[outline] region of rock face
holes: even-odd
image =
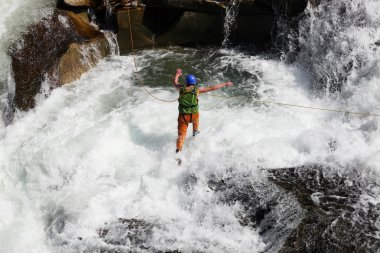
[[[49,89],[74,81],[79,78],[81,74],[96,64],[98,60],[110,53],[107,41],[103,33],[99,32],[87,23],[83,18],[70,12],[54,9],[50,14],[28,28],[26,33],[22,35],[21,40],[10,47],[10,55],[12,59],[12,67],[16,84],[14,102],[17,108],[22,110],[26,110],[34,107],[36,94],[40,92],[42,82],[48,79]]]
[[[233,174],[220,180],[211,179],[208,183],[209,187],[214,190],[214,194],[219,196],[220,201],[229,205],[237,203],[242,207],[242,212],[238,215],[241,220],[241,224],[257,228],[267,245],[266,252],[294,253],[315,252],[323,253],[328,252],[340,253],[353,252],[377,252],[380,247],[380,242],[378,235],[378,227],[380,208],[377,198],[380,188],[376,181],[371,182],[365,175],[365,169],[340,168],[317,165],[308,165],[303,167],[268,170],[268,182],[264,179],[256,180],[246,175],[241,176]]]
[[[90,6],[91,3],[90,2],[92,1],[88,0],[64,0],[65,3],[71,6]]]
[[[221,45],[224,38],[224,14],[220,13],[210,13],[185,11],[178,9],[169,9],[141,8],[130,11],[135,48],[150,48],[155,46],[162,47],[173,45],[189,46],[200,45]],[[271,40],[270,33],[273,26],[273,15],[249,16],[239,16],[236,22],[233,41],[238,42],[247,42],[254,43],[259,47],[264,47]],[[130,44],[128,15],[126,11],[119,11],[118,16],[119,29],[118,38],[121,52],[127,52],[131,49]]]
[[[132,25],[135,41],[135,48],[142,48],[151,47],[154,45],[160,46],[177,45],[220,45],[225,38],[226,20],[226,14],[228,9],[233,1],[193,0],[143,0],[146,8],[135,9],[131,10]],[[237,16],[230,18],[235,20],[230,26],[231,32],[229,38],[232,43],[252,43],[259,49],[264,49],[270,46],[276,31],[276,26],[280,16],[284,16],[290,19],[297,16],[305,10],[308,0],[236,0],[237,4],[235,5]],[[125,10],[118,11],[119,37],[119,44],[122,52],[126,52],[130,50],[130,45],[128,16]]]
[[[266,14],[274,8],[278,7],[284,10],[283,12],[290,16],[295,16],[299,14],[300,9],[303,10],[307,4],[308,0],[235,0],[240,4],[239,13],[243,15],[259,15]],[[220,13],[229,5],[234,1],[228,0],[143,0],[143,3],[149,7],[156,8],[172,8],[181,9],[187,11]],[[317,1],[315,0],[311,0],[312,2]]]
[[[127,2],[124,0],[58,0],[58,4],[65,4],[69,6],[77,6],[75,7],[81,6],[85,6],[95,8],[108,5],[108,4],[111,5],[120,4],[118,3]]]
[[[223,34],[221,31],[223,24],[220,14],[206,13],[184,12],[180,10],[163,9],[159,11],[155,9],[145,8],[137,8],[130,11],[134,44],[135,49],[143,48],[162,47],[173,45],[191,46],[192,45],[211,45],[223,41]],[[131,48],[129,29],[128,15],[126,11],[120,11],[118,15],[119,30],[118,39],[121,52],[129,52]]]
[[[337,173],[336,168],[326,168],[316,165],[296,168],[273,170],[270,177],[272,181],[294,195],[302,207],[305,211],[304,217],[298,225],[296,229],[292,232],[279,252],[283,253],[300,252],[377,252],[380,247],[380,241],[378,240],[376,224],[380,219],[379,215],[380,205],[372,203],[371,198],[378,194],[379,187],[375,183],[369,183],[363,180],[363,175],[362,170],[358,171],[350,170],[346,173]]]
[[[72,43],[66,53],[60,58],[58,68],[58,84],[61,85],[67,84],[77,80],[81,77],[81,75],[89,70],[96,65],[98,61],[109,54],[109,50],[106,39],[100,39],[94,41],[82,43]]]

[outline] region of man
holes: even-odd
[[[178,80],[181,75],[182,77],[182,70],[177,68],[176,73],[174,80],[174,85],[179,91],[179,96],[178,103],[179,101],[178,132],[178,138],[176,144],[176,153],[180,152],[182,149],[186,135],[189,122],[193,124],[193,136],[199,135],[199,115],[198,98],[199,94],[220,89],[227,86],[228,88],[234,84],[232,82],[228,82],[215,85],[208,87],[198,87],[196,77],[193,75],[186,75],[186,85],[181,85]]]

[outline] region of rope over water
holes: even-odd
[[[131,20],[130,15],[130,9],[128,6],[127,10],[128,14],[129,28],[131,44],[131,50],[133,58],[135,68],[137,77],[139,81],[139,85],[144,89],[146,93],[155,99],[163,102],[172,103],[177,101],[177,99],[173,100],[167,100],[157,97],[153,94],[147,89],[146,88],[142,79],[139,73],[138,72],[138,67],[134,50],[134,44],[132,28]]]
[[[286,106],[306,109],[313,110],[326,111],[330,112],[343,113],[355,115],[366,116],[380,117],[380,114],[369,113],[349,111],[341,109],[332,109],[316,107],[300,105],[273,101],[254,99],[252,99],[254,102],[264,104],[275,104],[279,106]],[[140,85],[143,90],[150,96],[155,99],[162,102],[170,103],[177,102],[178,98],[174,100],[168,100],[162,99],[158,97],[153,94],[145,87],[144,82],[141,76],[138,72],[138,67],[134,48],[134,44],[132,28],[132,24],[130,14],[130,7],[127,7],[128,18],[129,24],[129,29],[131,44],[131,50],[132,54],[137,77]],[[235,99],[246,98],[243,96],[230,96],[214,95],[208,94],[208,96],[230,99]]]

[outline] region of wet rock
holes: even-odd
[[[116,221],[108,224],[103,228],[99,229],[98,233],[100,238],[101,238],[107,246],[103,247],[100,249],[92,249],[88,252],[111,253],[134,252],[173,253],[181,253],[177,250],[169,250],[161,251],[154,248],[151,244],[151,239],[153,235],[153,229],[159,225],[139,219],[130,219],[120,218]]]
[[[174,8],[181,9],[186,11],[207,12],[218,12],[220,13],[225,8],[229,1],[215,1],[209,0],[211,1],[193,0],[176,0],[172,1],[166,0],[143,0],[143,3],[149,7],[156,8]]]
[[[181,9],[186,11],[201,12],[205,12],[222,13],[225,9],[232,1],[226,0],[173,0],[143,0],[143,3],[149,7],[158,8],[172,8]],[[250,14],[259,13],[268,9],[271,9],[271,1],[243,0],[239,0],[241,8],[241,13],[245,14],[249,13]]]
[[[308,0],[243,0],[239,0],[239,13],[243,15],[258,15],[273,14],[273,7],[278,6],[285,11],[287,15],[291,16],[295,16],[299,14],[306,7]],[[143,0],[143,2],[146,6],[154,8],[170,8],[181,9],[187,11],[201,12],[205,12],[222,13],[227,6],[231,4],[232,1],[228,0],[160,0]]]
[[[209,179],[208,185],[215,193],[216,198],[223,203],[230,205],[240,205],[240,211],[235,214],[240,220],[241,225],[256,228],[267,245],[265,252],[279,252],[283,253],[300,252],[378,252],[380,245],[377,225],[380,219],[380,203],[378,203],[377,196],[380,191],[380,186],[368,179],[361,170],[355,170],[312,165],[295,168],[269,170],[268,181],[264,178],[258,178],[248,174],[244,175],[233,173],[224,175],[222,179],[214,178]]]
[[[165,9],[159,10],[147,8],[138,8],[130,11],[135,49],[158,47],[164,47],[172,45],[190,46],[197,45],[210,45],[220,43],[223,39],[222,26],[223,28],[223,19],[220,14],[215,14],[188,12],[184,12],[180,10],[175,10]],[[121,52],[129,52],[131,49],[131,44],[129,30],[128,13],[125,11],[119,11],[118,16],[119,30],[118,39]]]
[[[58,5],[65,6],[84,7],[84,6],[94,8],[104,7],[109,4],[109,5],[114,5],[127,2],[126,0],[58,0],[57,3]]]
[[[224,39],[224,26],[225,22],[226,8],[230,5],[230,1],[176,0],[172,1],[164,0],[144,0],[143,3],[146,4],[146,8],[131,9],[132,28],[134,35],[135,48],[147,48],[155,46],[159,46],[163,47],[171,45],[196,46],[197,45],[220,45]],[[270,45],[276,29],[277,21],[276,16],[282,15],[291,17],[295,17],[302,13],[307,4],[307,0],[275,0],[269,1],[261,0],[257,1],[247,0],[239,1],[239,4],[236,20],[231,31],[230,39],[232,43],[252,43],[259,49],[267,49]],[[130,51],[130,44],[128,14],[125,9],[121,9],[118,13],[119,35],[119,44],[122,52],[126,52]]]
[[[243,175],[233,173],[221,179],[210,179],[208,183],[209,187],[214,190],[216,196],[221,202],[232,206],[237,205],[241,207],[239,212],[235,214],[240,220],[240,225],[256,228],[267,246],[265,252],[277,252],[285,242],[286,239],[298,225],[302,218],[302,210],[295,198],[286,194],[283,190],[264,178],[257,178],[257,175]]]
[[[371,202],[363,202],[363,198],[369,198],[375,194],[367,189],[379,188],[375,185],[361,180],[362,176],[360,171],[350,170],[346,173],[341,173],[335,168],[329,168],[316,165],[296,168],[273,170],[269,179],[294,195],[305,211],[304,217],[297,227],[287,239],[284,245],[279,252],[376,252],[380,247],[380,241],[377,234],[377,229],[374,225],[379,219],[380,204],[371,204]]]
[[[107,40],[102,38],[91,42],[80,43],[72,43],[66,53],[60,58],[58,66],[58,84],[61,85],[67,84],[77,80],[81,77],[82,74],[95,67],[97,62],[109,54],[109,49],[107,44]]]
[[[143,220],[133,219],[118,219],[118,221],[110,224],[103,228],[99,230],[99,237],[103,239],[105,243],[113,245],[124,245],[132,247],[130,248],[148,249],[149,245],[146,244],[152,235],[152,230],[154,225]]]
[[[158,47],[164,47],[174,45],[187,46],[210,45],[221,45],[224,38],[223,26],[224,24],[224,15],[221,13],[208,13],[184,11],[179,9],[156,9],[155,8],[141,8],[130,10],[135,49]],[[272,26],[273,17],[270,15],[264,15],[260,16],[242,16],[237,19],[236,29],[233,33],[233,42],[251,42],[261,49],[266,48],[271,38],[270,33]],[[128,13],[123,10],[118,12],[118,20],[119,28],[118,39],[121,52],[129,52],[131,49],[129,30]]]
[[[41,85],[43,81],[48,80],[49,90],[61,85],[76,80],[84,72],[94,65],[103,57],[109,54],[108,42],[103,34],[95,29],[79,16],[71,12],[53,9],[51,13],[29,27],[19,40],[10,47],[9,53],[12,59],[12,67],[16,85],[14,101],[16,107],[22,110],[26,110],[34,107],[36,94],[41,91]]]
[[[311,6],[315,7],[319,5],[320,4],[320,0],[309,0],[309,2],[311,5]]]
[[[108,9],[102,6],[103,7],[89,9],[89,14],[92,23],[97,25],[100,30],[109,31],[111,31],[115,33],[118,33],[119,28],[119,24],[118,24],[116,11],[115,9],[111,7]]]
[[[87,12],[89,7],[89,5],[72,5],[68,3],[65,2],[65,0],[57,0],[57,2],[56,7],[63,10],[71,11],[75,13]]]
[[[64,0],[65,3],[71,6],[89,6],[91,5],[91,1],[89,0]]]

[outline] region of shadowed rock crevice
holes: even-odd
[[[309,0],[239,0],[240,7],[239,13],[246,15],[258,15],[267,14],[272,11],[273,6],[276,5],[283,10],[284,13],[289,16],[296,16],[303,11],[307,4]],[[226,7],[230,5],[232,1],[228,0],[143,0],[143,3],[150,7],[157,8],[170,8],[181,9],[185,11],[203,12],[216,13],[223,13]]]
[[[184,13],[184,11],[183,10],[171,9],[161,9],[159,12],[158,10],[153,8],[147,7],[144,12],[143,21],[143,25],[150,29],[151,32],[157,35],[159,35],[169,31],[171,28],[177,24]]]

